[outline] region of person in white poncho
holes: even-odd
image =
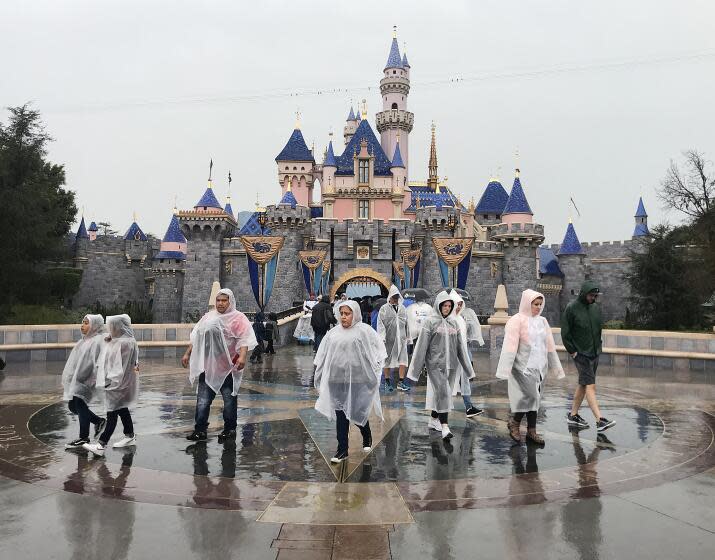
[[[66,444],[65,449],[77,449],[89,443],[90,424],[95,426],[95,438],[102,431],[106,423],[105,419],[98,416],[88,408],[94,394],[97,375],[98,360],[102,347],[104,320],[101,315],[85,315],[80,327],[81,338],[74,347],[65,365],[62,376],[63,392],[63,399],[68,402],[68,407],[71,412],[77,415],[79,422],[79,438]]]
[[[451,294],[456,304],[455,315],[460,328],[460,332],[471,363],[472,361],[472,354],[470,348],[470,343],[475,342],[482,346],[485,344],[481,333],[481,327],[474,311],[468,308],[464,300],[460,294],[453,290]],[[471,400],[471,379],[463,368],[460,368],[453,391],[453,395],[461,393],[465,408],[466,417],[472,417],[483,414],[483,410],[474,406]],[[472,377],[474,373],[472,370]]]
[[[220,442],[236,437],[238,393],[248,352],[258,345],[251,323],[245,315],[236,309],[236,299],[231,289],[221,289],[217,293],[214,309],[205,314],[192,330],[189,346],[182,358],[182,365],[189,368],[189,379],[192,385],[198,380],[194,431],[186,438],[191,441],[206,441],[210,408],[216,394],[220,393],[223,399],[223,412],[224,428],[218,437]]]
[[[136,444],[132,418],[129,409],[137,400],[139,387],[138,376],[138,347],[131,324],[131,319],[127,314],[107,317],[106,324],[109,335],[105,340],[99,359],[97,382],[104,384],[105,389],[104,393],[107,412],[107,421],[106,425],[96,444],[84,444],[83,447],[97,456],[103,456],[106,447],[116,427],[118,418],[122,421],[124,437],[112,446],[116,448],[132,446]]]
[[[436,296],[434,306],[435,313],[425,321],[417,340],[407,378],[416,383],[419,379],[424,366],[427,370],[426,410],[432,410],[428,427],[441,432],[443,439],[448,440],[453,437],[448,425],[448,413],[453,407],[453,390],[460,368],[464,368],[468,379],[474,376],[471,362],[454,313],[455,306],[452,294],[442,291]]]
[[[550,373],[558,379],[564,378],[563,368],[555,349],[555,345],[551,329],[546,319],[541,316],[544,306],[544,295],[528,288],[522,294],[518,313],[510,318],[505,327],[504,340],[496,375],[499,378],[508,380],[508,392],[512,417],[508,423],[510,435],[515,441],[521,441],[520,424],[526,414],[527,420],[526,440],[540,445],[544,444],[543,438],[536,432],[537,414],[543,392],[546,374]]]
[[[327,333],[317,352],[314,362],[316,367],[314,381],[319,393],[315,406],[317,411],[328,418],[336,420],[338,447],[332,463],[340,463],[348,457],[348,435],[350,422],[355,423],[360,429],[363,439],[363,451],[369,451],[372,446],[372,437],[368,418],[372,412],[382,419],[382,412],[379,394],[380,375],[387,353],[381,339],[371,327],[363,323],[359,303],[347,300],[339,304],[340,323]]]
[[[393,390],[391,377],[393,368],[399,368],[399,380],[396,387],[403,391],[409,391],[411,387],[404,382],[406,370],[408,365],[407,345],[408,341],[407,330],[407,313],[403,303],[403,299],[398,288],[392,284],[387,297],[387,303],[380,308],[377,321],[377,331],[385,346],[387,357],[384,367],[385,388],[389,393]]]

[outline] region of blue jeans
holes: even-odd
[[[462,395],[462,397],[464,404],[466,410],[473,407],[473,404],[470,398],[470,396],[466,395]]]
[[[315,332],[315,335],[313,347],[314,352],[317,352],[322,341],[326,333],[325,332],[321,333]]]
[[[203,372],[199,378],[197,394],[197,401],[195,417],[195,431],[206,432],[209,424],[208,420],[211,406],[216,394],[205,382],[205,375]],[[232,395],[233,389],[233,376],[229,373],[224,381],[220,389],[223,400],[223,409],[224,431],[235,430],[237,425],[237,407],[238,397]]]

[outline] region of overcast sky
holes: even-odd
[[[537,221],[546,226],[547,242],[561,242],[570,212],[581,241],[629,239],[639,194],[643,196],[651,223],[680,221],[679,215],[663,213],[654,192],[668,165],[683,149],[696,148],[715,160],[715,32],[715,2],[704,0],[553,1],[541,0],[306,2],[94,1],[4,0],[0,5],[0,104],[13,107],[32,100],[56,141],[50,146],[50,160],[65,164],[68,186],[75,190],[89,220],[107,220],[123,233],[136,211],[143,230],[163,236],[176,195],[181,209],[193,206],[205,189],[210,157],[214,160],[215,193],[225,202],[227,171],[232,170],[233,210],[253,209],[257,193],[264,204],[278,201],[280,193],[274,160],[294,128],[296,108],[301,109],[303,134],[322,156],[331,126],[342,150],[342,128],[351,103],[366,97],[371,125],[380,106],[378,85],[388,53],[393,24],[397,24],[400,48],[405,41],[413,77],[408,107],[416,116],[410,139],[410,179],[426,179],[431,120],[437,124],[439,172],[463,199],[479,198],[492,173],[510,190],[518,148],[522,182]],[[569,210],[569,196],[574,197],[582,216]]]

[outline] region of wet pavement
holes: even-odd
[[[571,432],[564,421],[575,376],[569,369],[565,380],[547,385],[538,427],[546,440],[545,447],[515,443],[508,437],[506,383],[492,378],[493,364],[479,356],[473,401],[486,409],[485,415],[467,420],[459,397],[449,422],[455,437],[448,443],[426,429],[425,387],[382,396],[385,419],[372,418],[374,450],[364,453],[357,428],[351,428],[349,461],[337,467],[328,463],[336,448],[334,425],[315,412],[310,348],[292,346],[246,371],[239,398],[238,439],[220,445],[215,436],[222,427],[219,401],[212,406],[209,442],[191,444],[184,437],[192,429],[195,395],[175,360],[144,361],[142,365],[140,403],[133,412],[138,440],[137,448],[109,449],[102,460],[64,449],[64,442],[76,438],[78,423],[61,401],[60,381],[61,363],[10,365],[0,378],[0,556],[27,550],[42,558],[381,558],[532,558],[710,558],[715,547],[715,381],[711,373],[603,368],[599,373],[599,398],[603,414],[618,424],[601,435],[592,428]]]

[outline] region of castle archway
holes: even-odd
[[[333,283],[330,294],[332,300],[340,289],[352,282],[359,283],[371,282],[380,286],[386,294],[392,283],[390,279],[384,275],[371,269],[366,267],[362,267],[348,270],[336,279]]]

